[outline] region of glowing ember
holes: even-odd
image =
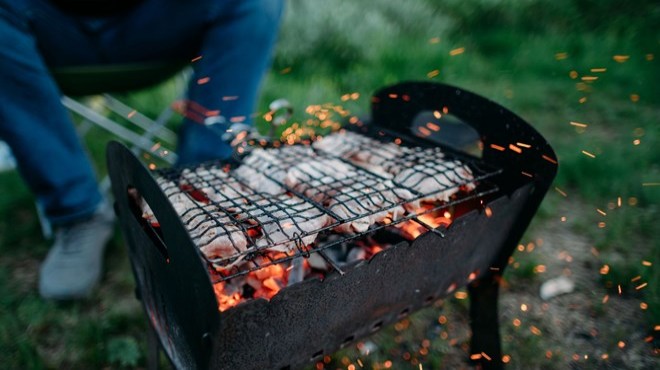
[[[580,151],[585,155],[592,158],[596,158],[597,157],[593,154],[584,150]]]
[[[465,52],[465,47],[462,47],[454,49],[449,52],[450,56],[454,56],[462,54]]]
[[[424,224],[436,229],[441,226],[448,227],[451,223],[452,214],[448,211],[443,211],[437,210],[432,212],[428,212],[435,207],[433,204],[425,203],[420,208],[412,213],[420,214],[416,218]],[[414,220],[410,220],[396,225],[394,226],[402,231],[403,236],[410,240],[412,240],[427,232],[428,230],[425,226]]]
[[[585,128],[589,125],[587,124],[578,122],[570,121],[570,124],[573,126]]]
[[[614,55],[613,58],[613,60],[619,63],[623,63],[627,61],[630,57],[629,55]]]
[[[427,73],[427,77],[429,78],[433,78],[439,75],[440,73],[440,71],[436,69],[437,70],[433,70]]]

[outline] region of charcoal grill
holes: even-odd
[[[329,233],[340,224],[365,217],[364,212],[341,216],[326,210],[335,222],[313,231],[298,228],[286,234],[292,246],[276,258],[264,258],[260,251],[282,242],[268,239],[265,246],[255,246],[221,258],[210,259],[202,254],[189,235],[190,226],[178,215],[154,176],[133,154],[120,144],[111,143],[108,148],[108,164],[121,228],[126,239],[139,297],[160,344],[176,368],[254,369],[282,369],[297,368],[364,337],[463,286],[468,286],[472,335],[471,350],[483,368],[502,367],[497,311],[498,283],[509,258],[540,203],[556,173],[557,163],[554,152],[540,134],[518,116],[490,101],[462,89],[442,84],[410,82],[380,89],[372,98],[372,114],[369,122],[353,121],[347,128],[386,143],[394,142],[416,148],[407,160],[399,163],[390,158],[385,165],[405,165],[440,148],[451,158],[458,158],[470,167],[476,189],[457,194],[436,208],[451,208],[455,216],[451,226],[434,228],[424,223],[416,213],[394,222],[413,220],[429,230],[411,241],[397,239],[394,245],[366,260],[341,268],[323,253],[337,243],[385,231],[384,224],[309,247],[302,241],[312,233]],[[218,310],[213,285],[273,265],[308,257],[312,252],[321,254],[334,269],[321,279],[308,279],[283,289],[270,300],[254,299],[222,312]],[[443,115],[465,122],[478,133],[481,157],[456,151],[436,141],[427,129],[418,125],[429,117]],[[292,212],[268,194],[255,192],[250,195],[259,212],[268,213],[267,222],[279,222],[277,210],[291,218]],[[384,179],[367,168],[356,167],[357,174],[340,186],[382,184]],[[246,180],[192,176],[192,192],[199,184],[229,187]],[[160,227],[155,228],[141,217],[135,201],[136,194],[142,196],[152,209]],[[227,212],[224,221],[215,223],[222,229],[231,224],[250,236],[250,229],[266,225],[247,225],[232,212]],[[321,211],[325,209],[299,189],[287,189]],[[164,178],[180,178],[185,170],[180,168],[158,172]],[[383,209],[391,209],[411,199],[383,203]],[[232,164],[204,163],[200,168],[213,169]],[[222,206],[245,207],[227,197]],[[282,155],[281,164],[298,160],[294,155]],[[320,159],[334,159],[333,153],[317,152]],[[270,167],[263,173],[271,180],[277,168]],[[189,212],[210,213],[201,206]],[[237,258],[247,259],[246,263],[231,265]],[[230,266],[219,273],[213,266]],[[428,171],[437,170],[438,166],[428,165]],[[414,194],[417,199],[429,194]]]

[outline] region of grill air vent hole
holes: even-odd
[[[429,304],[431,303],[435,300],[435,296],[433,295],[429,295],[431,296],[426,297],[425,302],[425,304]]]
[[[316,352],[311,356],[311,361],[313,361],[320,357],[321,355],[322,357],[323,351],[324,350],[320,350]]]
[[[345,338],[341,345],[341,347],[343,347],[347,345],[355,339],[355,335],[350,335],[349,337]]]
[[[291,366],[290,365],[286,365],[288,366],[285,366],[279,369],[282,370],[291,370]]]
[[[408,315],[410,311],[410,307],[406,308],[399,313],[399,318],[400,318],[404,317]]]
[[[378,331],[382,326],[383,325],[383,321],[379,321],[375,323],[374,323],[371,330],[373,332]]]

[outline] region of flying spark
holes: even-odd
[[[570,125],[577,127],[584,128],[588,127],[588,124],[573,121],[569,121]]]
[[[433,70],[427,73],[427,77],[429,78],[433,78],[439,75],[440,73],[440,71],[436,69],[437,70]]]
[[[542,158],[547,161],[551,163],[556,165],[558,164],[557,161],[551,158],[546,155],[542,155]]]
[[[560,194],[565,197],[567,197],[567,195],[564,191],[557,187],[553,188]]]
[[[629,55],[614,55],[613,58],[613,60],[619,63],[623,63],[627,61],[630,57]]]
[[[559,53],[555,53],[555,59],[558,60],[563,60],[568,58],[568,53],[564,52],[557,52]]]
[[[592,68],[589,70],[593,73],[602,73],[607,71],[607,68]]]
[[[584,150],[580,151],[585,155],[592,158],[596,158],[597,157],[593,154]]]
[[[454,56],[462,54],[465,52],[465,47],[461,47],[454,49],[449,52],[450,56]]]

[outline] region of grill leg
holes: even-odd
[[[148,323],[147,338],[147,368],[150,370],[157,370],[159,366],[159,357],[160,353],[159,344],[156,332],[151,325],[151,323]]]
[[[471,354],[475,355],[480,354],[479,358],[475,360],[478,369],[490,370],[503,369],[500,337],[497,305],[498,301],[499,276],[495,276],[491,275],[478,280],[469,285],[468,289],[470,297],[470,315],[472,335],[471,342]]]

